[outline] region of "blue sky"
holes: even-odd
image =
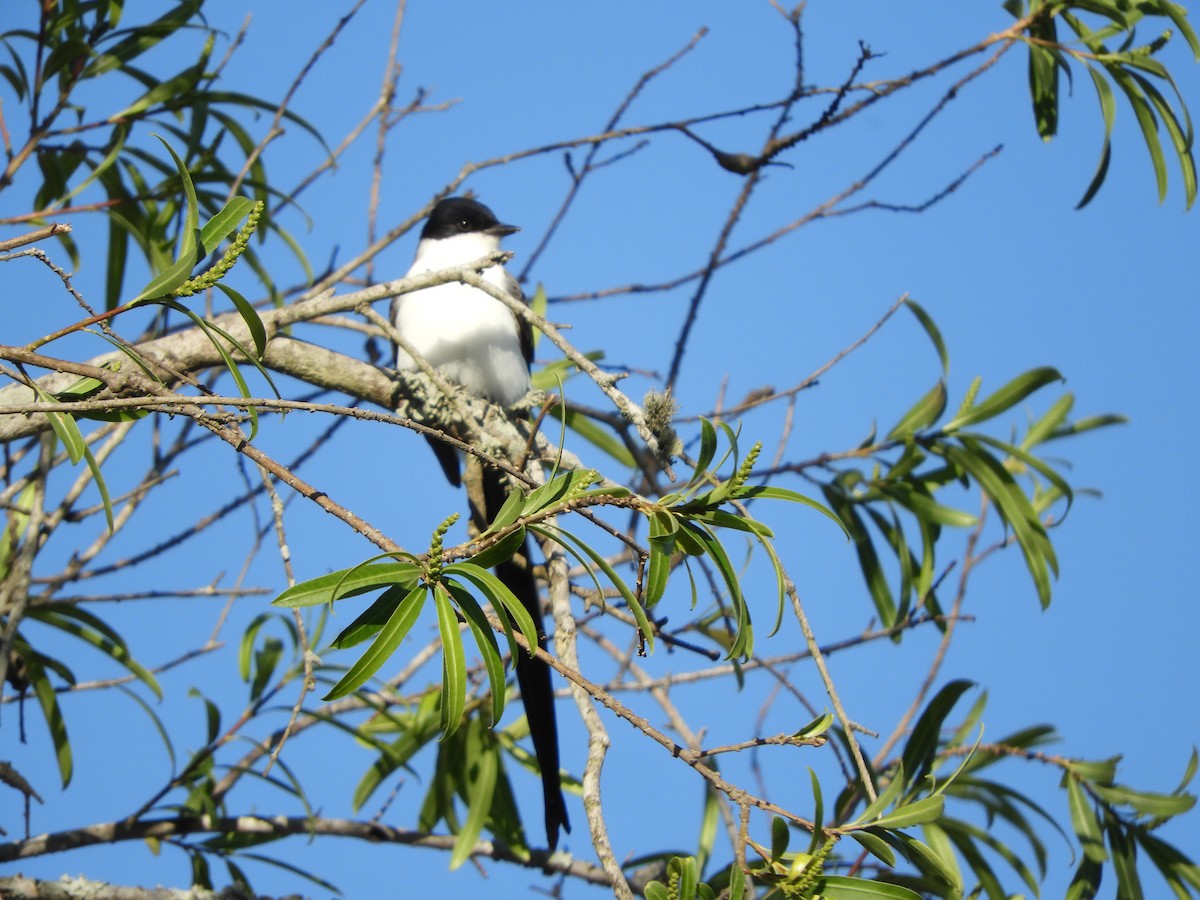
[[[1043,144],[1032,127],[1023,54],[1017,51],[963,92],[861,199],[919,205],[1000,143],[1005,149],[948,198],[919,215],[873,211],[814,223],[717,274],[699,315],[678,388],[685,412],[710,410],[725,379],[731,401],[762,385],[793,385],[863,333],[904,292],[918,300],[938,323],[950,349],[950,402],[979,374],[986,390],[1035,365],[1058,367],[1081,415],[1119,411],[1131,422],[1060,446],[1074,485],[1100,489],[1103,498],[1082,497],[1055,538],[1062,570],[1050,609],[1042,613],[1016,552],[994,559],[974,576],[967,609],[977,620],[961,629],[939,680],[970,678],[989,691],[986,737],[1048,721],[1065,737],[1054,753],[1125,756],[1121,780],[1141,789],[1172,790],[1198,736],[1192,557],[1199,490],[1187,462],[1197,441],[1197,218],[1186,212],[1177,168],[1165,203],[1157,203],[1152,171],[1128,107],[1119,108],[1109,180],[1089,208],[1074,210],[1098,158],[1102,133],[1090,82],[1080,72],[1055,141]],[[623,124],[647,124],[772,100],[786,92],[792,77],[792,35],[768,3],[619,4],[601,8],[540,2],[489,13],[475,3],[411,3],[402,29],[400,103],[427,87],[430,104],[461,97],[449,111],[415,116],[392,134],[379,203],[381,231],[404,218],[470,161],[598,132],[640,74],[679,50],[702,25],[711,30],[692,53],[646,87]],[[633,156],[594,174],[531,276],[554,297],[667,278],[700,267],[741,184],[680,135],[660,134]],[[914,2],[811,3],[805,19],[807,84],[837,85],[851,69],[861,39],[879,54],[862,77],[883,80],[945,56],[1008,24],[999,4],[959,4],[935,13]],[[912,318],[902,314],[802,397],[787,452],[791,459],[855,445],[876,421],[884,431],[939,377],[937,358]],[[937,101],[951,82],[942,78],[798,147],[759,190],[730,241],[737,248],[802,215],[870,170]],[[421,547],[434,521],[459,503],[413,436],[363,428],[341,433],[303,475],[406,543]],[[93,704],[76,697],[66,706],[78,753],[77,786],[61,795],[42,772],[47,807],[34,809],[34,832],[77,826],[112,813],[112,797],[137,796],[166,772],[156,736],[130,703]],[[662,810],[699,808],[701,786],[621,723],[608,722],[615,745],[605,775],[617,854],[631,856],[695,838]],[[871,611],[849,547],[810,515],[765,511],[823,642],[866,628]],[[367,4],[316,66],[292,104],[335,144],[375,100],[392,23],[389,4]],[[639,372],[666,372],[690,290],[552,306],[577,345]],[[248,37],[226,71],[232,85],[275,99],[343,12],[337,3],[255,4]],[[469,896],[484,885],[469,867],[447,878],[444,857],[427,851],[292,841],[290,859],[312,865],[354,897],[377,896],[381,884],[436,885],[444,896]],[[315,266],[347,259],[364,246],[373,136],[344,157],[337,173],[301,200],[311,221],[287,220]],[[833,656],[831,667],[852,718],[887,733],[923,675],[934,636],[914,634],[899,648]],[[521,268],[569,188],[559,153],[481,172],[467,186],[523,232],[508,242]],[[85,873],[120,883],[182,883],[187,871],[178,853],[151,860],[139,844],[23,863],[26,874]],[[250,520],[240,519],[138,575],[138,582],[200,583],[240,567]],[[291,504],[288,533],[300,578],[352,563],[371,552],[319,512]],[[219,606],[179,602],[122,605],[111,612],[147,663],[164,635],[208,634]],[[696,687],[676,692],[693,726],[708,728],[711,741],[747,733],[770,685],[764,680],[718,702]],[[321,773],[323,801],[340,804],[370,759],[345,740],[294,747],[298,769]],[[203,471],[188,471],[115,550],[144,546],[168,520],[168,506],[235,472],[224,453],[208,451]],[[200,685],[238,712],[238,685],[223,686],[234,664],[237,632],[231,622],[226,652],[165,679],[168,690]],[[321,148],[294,126],[267,156],[278,183],[288,186],[321,161]],[[25,341],[73,315],[60,295],[4,314],[5,342]],[[810,763],[762,753],[782,803],[804,808]],[[749,116],[709,127],[702,135],[726,150],[756,149],[766,122]],[[263,428],[262,447],[286,459],[310,438],[315,424],[293,418]],[[1193,104],[1200,98],[1200,71],[1178,40],[1163,54]],[[1048,772],[1016,776],[1065,822],[1065,803]],[[1049,835],[1052,871],[1043,896],[1059,896],[1072,868],[1064,844]],[[86,248],[77,283],[86,296],[101,297],[103,252]],[[782,418],[773,410],[746,418],[742,433],[774,448]],[[380,256],[377,278],[403,274],[414,246],[410,237]],[[565,764],[583,764],[583,732],[563,704]],[[209,3],[208,20],[232,35],[245,15],[246,4]],[[489,892],[516,896],[529,876],[488,865]],[[10,716],[6,750],[27,776],[35,774],[40,722],[28,748],[15,747]],[[1200,823],[1195,815],[1165,832],[1181,848],[1200,847]],[[308,891],[296,881],[252,868],[260,892]],[[763,732],[798,728],[804,711],[781,704]],[[279,588],[283,576],[268,552],[248,581]],[[43,273],[5,271],[23,291],[53,292]],[[589,856],[581,806],[574,799],[571,851]],[[644,664],[656,674],[693,665],[661,651]],[[761,630],[759,648],[779,654],[796,645],[794,628],[769,641]],[[281,284],[301,279],[284,252],[268,257]],[[814,674],[791,673],[819,709],[826,705]],[[136,771],[80,796],[99,774],[127,770],[136,750]],[[821,99],[797,106],[796,125],[819,116]],[[400,791],[399,812],[425,790],[414,781]],[[234,615],[243,624],[267,605],[250,599]],[[636,398],[654,379],[637,374],[625,387]],[[259,811],[278,809],[278,795],[263,794]],[[766,589],[760,628],[775,612]],[[160,53],[163,75],[182,64]],[[16,828],[15,794],[4,816]],[[686,588],[672,599],[686,616]]]

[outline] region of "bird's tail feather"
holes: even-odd
[[[561,786],[559,752],[554,698],[550,667],[543,661],[521,652],[515,662],[516,674],[542,779],[547,841],[551,852],[556,848],[560,829],[571,831]],[[530,543],[527,536],[522,551],[511,560],[498,564],[495,568],[496,575],[521,602],[538,626],[539,646],[545,649],[544,621],[536,583],[530,565]],[[481,480],[485,510],[478,511],[483,521],[476,524],[483,530],[505,502],[508,490],[504,476],[495,469],[484,467]]]

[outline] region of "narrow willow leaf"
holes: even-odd
[[[101,500],[109,533],[114,533],[115,529],[112,505],[106,483],[103,477],[98,462],[85,442],[83,446],[83,457],[90,471]]]
[[[1007,471],[987,453],[947,445],[943,450],[948,460],[957,464],[972,475],[983,490],[996,504],[1004,519],[1014,531],[1043,608],[1048,607],[1051,598],[1050,577],[1050,564],[1053,558],[1048,539],[1028,500]]]
[[[703,792],[702,813],[697,842],[696,862],[698,870],[705,871],[712,856],[721,823],[721,805],[718,793],[710,784],[704,783],[702,788]]]
[[[1098,890],[1103,873],[1103,866],[1084,857],[1076,871],[1065,895],[1065,900],[1093,900],[1098,894]]]
[[[1049,140],[1057,133],[1058,111],[1058,69],[1055,52],[1044,46],[1029,45],[1029,78],[1031,95],[1038,134],[1044,140]],[[1029,30],[1030,36],[1052,45],[1056,42],[1054,19],[1049,16],[1041,16],[1033,20]]]
[[[717,447],[716,432],[712,424],[707,418],[700,417],[701,439],[700,451],[696,460],[694,472],[689,486],[700,482],[704,473],[706,473],[715,455]]]
[[[14,642],[14,648],[25,651],[20,654],[25,664],[26,677],[32,688],[40,706],[51,738],[63,788],[68,787],[73,775],[73,755],[64,717],[58,702],[57,693],[47,674],[43,662],[46,658],[35,652],[23,641]]]
[[[1116,108],[1114,96],[1106,78],[1093,65],[1087,64],[1086,67],[1097,93],[1105,129],[1100,158],[1096,171],[1083,196],[1077,204],[1076,209],[1081,209],[1090,203],[1106,178],[1111,160],[1111,137]]]
[[[883,627],[891,627],[897,620],[897,607],[873,544],[864,524],[846,497],[833,486],[826,486],[823,490],[828,501],[854,544],[860,568]]]
[[[671,564],[671,557],[652,544],[650,549],[645,582],[646,607],[653,607],[662,599],[668,582]]]
[[[215,284],[232,302],[245,323],[255,345],[257,359],[261,361],[265,352],[267,339],[265,328],[262,321],[254,307],[239,293],[222,282]]]
[[[903,303],[917,319],[936,349],[942,366],[943,375],[948,374],[949,364],[949,358],[947,349],[941,334],[931,316],[915,301],[910,298],[906,298]]]
[[[894,868],[896,861],[895,854],[887,842],[867,829],[850,831],[850,836],[858,842],[861,846],[886,865]]]
[[[791,835],[789,826],[783,818],[778,816],[773,816],[771,824],[771,838],[770,857],[771,861],[779,861],[787,853]]]
[[[952,844],[945,831],[935,822],[929,822],[922,826],[922,832],[925,844],[933,855],[940,863],[938,870],[939,875],[951,885],[955,892],[960,892],[964,889],[962,875]],[[1036,897],[1038,891],[1036,881],[1031,889]]]
[[[415,623],[424,605],[428,589],[423,584],[411,589],[395,610],[368,649],[323,699],[327,701],[346,696],[361,686],[377,672],[391,656]]]
[[[943,426],[943,431],[950,433],[968,425],[991,419],[1020,402],[1033,393],[1054,382],[1066,380],[1057,370],[1051,367],[1039,367],[1028,371],[1016,377],[982,401],[961,412],[952,420]]]
[[[285,590],[273,601],[272,605],[284,607],[302,607],[332,602],[394,585],[401,585],[410,590],[414,587],[421,572],[420,567],[412,563],[381,563],[367,562],[350,568],[336,571],[297,584]]]
[[[163,144],[175,163],[185,193],[185,221],[181,229],[179,250],[174,262],[153,278],[132,301],[130,305],[167,296],[189,278],[192,271],[203,258],[198,238],[198,203],[193,183],[186,167],[167,141],[160,136],[155,135]]]
[[[522,515],[527,516],[549,508],[567,498],[572,497],[600,479],[598,473],[592,469],[568,470],[557,476],[547,483],[537,488],[529,494],[523,506]]]
[[[586,556],[594,566],[600,569],[608,580],[619,592],[634,616],[641,634],[646,641],[648,649],[652,653],[654,644],[654,631],[642,605],[637,598],[608,562],[595,550],[576,536],[558,526],[552,527],[543,525],[538,527],[539,531],[564,546],[569,542]]]
[[[944,526],[959,528],[972,528],[978,523],[978,517],[964,511],[937,503],[930,495],[919,490],[906,490],[907,486],[902,483],[897,485],[880,484],[878,489],[885,494],[893,497],[901,504],[909,509],[921,520]]]
[[[1137,791],[1122,785],[1091,784],[1091,789],[1104,801],[1110,804],[1130,807],[1141,815],[1155,817],[1170,817],[1182,814],[1192,809],[1196,803],[1196,799],[1193,795],[1179,794],[1166,794]]]
[[[1141,900],[1144,896],[1138,871],[1134,844],[1129,838],[1124,825],[1117,821],[1111,819],[1105,823],[1105,830],[1111,852],[1112,863],[1117,877],[1118,889],[1117,896],[1124,900]]]
[[[1106,62],[1105,67],[1113,80],[1121,89],[1134,112],[1151,160],[1155,175],[1158,196],[1160,204],[1165,198],[1167,189],[1167,168],[1160,140],[1157,131],[1157,123],[1151,107],[1134,78],[1118,64]]]
[[[939,745],[939,739],[944,722],[962,695],[975,685],[971,681],[959,679],[950,682],[941,688],[925,707],[917,721],[902,753],[904,772],[909,773],[910,785],[916,787],[931,770]]]
[[[765,539],[773,538],[774,534],[768,526],[752,518],[733,514],[721,509],[713,509],[688,516],[693,521],[703,523],[718,528],[741,531]],[[681,511],[686,508],[680,507]]]
[[[91,645],[143,682],[160,701],[163,696],[162,689],[153,674],[136,661],[123,637],[103,620],[87,610],[75,604],[46,603],[30,608],[26,613],[26,618],[43,622]]]
[[[815,855],[819,850],[824,838],[823,832],[824,818],[824,802],[819,780],[814,770],[810,766],[809,770],[811,785],[814,799],[814,803],[812,820],[814,824],[808,852],[810,856]],[[832,715],[826,714],[832,721]]]
[[[200,233],[201,256],[205,256],[213,252],[220,243],[231,233],[236,230],[241,222],[254,207],[254,201],[244,196],[235,196],[205,224]]]
[[[1169,103],[1149,80],[1135,73],[1131,73],[1131,77],[1137,82],[1159,116],[1167,132],[1176,153],[1184,183],[1186,207],[1190,208],[1195,200],[1196,192],[1196,171],[1192,152],[1193,134],[1191,122],[1181,98],[1181,112],[1184,117],[1184,122],[1180,123],[1174,110]],[[1164,76],[1175,86],[1169,75],[1164,72]]]
[[[1193,862],[1175,847],[1143,830],[1138,830],[1135,834],[1137,841],[1176,895],[1184,900],[1191,900],[1193,894],[1187,888],[1194,892],[1200,892],[1200,866]]]
[[[1063,394],[1046,412],[1042,417],[1030,426],[1020,444],[1021,448],[1027,451],[1048,439],[1062,426],[1074,405],[1074,395],[1068,392]]]
[[[838,515],[822,503],[797,492],[787,489],[769,485],[747,485],[733,493],[732,499],[744,500],[759,499],[780,499],[801,504],[817,511],[824,515],[837,524],[848,539],[853,539],[846,525]]]
[[[905,438],[930,426],[941,416],[945,409],[947,401],[947,393],[944,380],[940,380],[910,408],[887,435],[887,440],[895,440]]]
[[[373,603],[340,632],[332,642],[332,646],[337,649],[347,649],[361,643],[376,634],[384,627],[406,595],[412,590],[413,585],[393,585],[385,590]]]
[[[689,522],[684,526],[703,546],[706,554],[716,567],[729,594],[736,631],[726,658],[730,659],[747,660],[753,655],[753,635],[747,603],[741,589],[740,579],[721,542],[708,528],[694,525]]]
[[[489,571],[469,562],[458,562],[443,568],[443,575],[467,580],[476,586],[497,610],[502,606],[516,622],[518,627],[531,649],[537,646],[540,629],[522,603],[500,579]]]
[[[503,504],[488,528],[480,537],[484,537],[502,530],[517,521],[520,517],[528,496],[526,492],[521,488],[514,486],[508,492]]]
[[[1099,822],[1094,809],[1077,778],[1067,775],[1066,779],[1068,796],[1068,804],[1073,828],[1079,840],[1085,856],[1096,863],[1103,863],[1109,858],[1105,848]]]
[[[489,625],[482,609],[470,594],[457,583],[450,581],[446,585],[467,622],[474,638],[488,675],[491,697],[490,718],[489,725],[493,726],[499,722],[505,708],[506,688],[506,675],[495,634]]]
[[[803,739],[811,739],[824,735],[834,723],[834,718],[832,713],[827,711],[810,722],[797,731],[794,736]]]
[[[921,900],[921,895],[903,886],[859,878],[853,878],[842,876],[826,875],[816,879],[815,894],[827,900]]]
[[[944,807],[944,796],[938,795],[920,799],[900,807],[870,823],[878,828],[899,829],[934,821],[941,817]]]
[[[514,554],[518,552],[525,541],[526,531],[525,527],[520,527],[495,543],[471,557],[471,562],[483,568],[491,568],[512,558]]]
[[[461,724],[465,710],[467,683],[465,653],[457,616],[449,593],[439,584],[433,591],[442,646],[443,672],[441,718],[442,742],[451,737]]]
[[[499,774],[499,750],[492,744],[473,754],[467,762],[467,770],[470,774],[469,788],[467,794],[468,815],[455,839],[449,865],[450,871],[456,869],[470,858],[492,808]]]
[[[904,775],[903,765],[901,761],[886,788],[880,793],[876,797],[857,818],[847,824],[852,825],[874,825],[876,817],[897,800],[906,782]]]
[[[921,871],[933,876],[951,887],[950,896],[957,896],[954,890],[961,891],[962,886],[957,865],[949,864],[927,844],[909,835],[899,832],[886,834],[891,843],[912,863]]]

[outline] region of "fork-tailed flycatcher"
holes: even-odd
[[[392,302],[392,324],[423,359],[472,393],[509,408],[529,392],[532,339],[530,324],[483,290],[457,281],[397,296]],[[408,276],[466,264],[499,250],[501,238],[520,229],[500,223],[489,208],[469,198],[451,197],[437,203],[424,226]],[[560,827],[570,830],[559,774],[559,755],[551,670],[544,662],[521,653],[514,664],[543,784],[547,841],[552,852],[556,847]],[[496,566],[495,573],[524,606],[538,625],[540,646],[545,647],[544,619],[531,567],[528,537],[520,555]],[[508,490],[502,472],[484,465],[482,475],[484,509],[472,511],[477,528],[484,530],[504,502]],[[448,479],[457,487],[461,482],[458,454],[446,444],[429,439]],[[521,287],[500,265],[484,269],[482,278],[523,302]],[[405,372],[418,368],[408,352],[397,347],[396,368]]]

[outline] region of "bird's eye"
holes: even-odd
[[[470,230],[471,225],[469,219],[464,218],[457,221],[457,228],[461,231],[465,232]]]

